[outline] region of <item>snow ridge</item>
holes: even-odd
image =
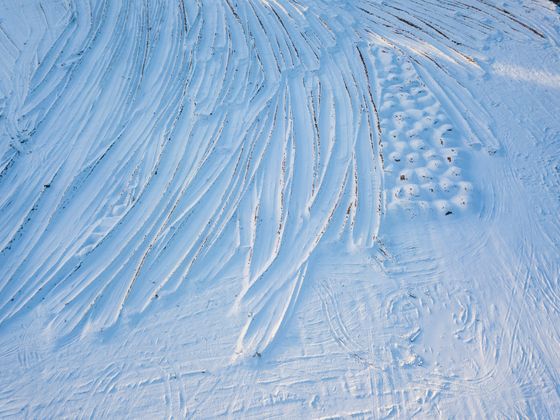
[[[198,301],[219,285],[224,318],[232,335],[220,349],[226,371],[245,368],[250,360],[263,359],[282,370],[294,360],[278,356],[299,331],[296,319],[323,317],[325,332],[337,350],[320,354],[344,354],[368,372],[373,417],[410,415],[421,412],[441,415],[439,403],[446,390],[471,392],[473,400],[490,381],[499,393],[509,379],[504,373],[514,356],[523,305],[516,311],[513,301],[549,302],[532,320],[558,315],[557,222],[547,215],[528,235],[483,233],[473,238],[477,226],[495,226],[507,211],[506,197],[527,196],[515,182],[503,188],[491,176],[516,179],[516,171],[494,162],[512,155],[531,185],[545,185],[549,208],[558,209],[558,179],[515,159],[527,152],[514,144],[515,130],[500,123],[500,114],[527,130],[521,138],[545,138],[548,158],[541,168],[553,168],[558,161],[558,126],[542,127],[533,107],[525,125],[513,113],[515,101],[497,98],[484,92],[499,76],[535,85],[552,98],[559,82],[552,65],[538,73],[497,61],[494,54],[503,42],[535,48],[535,57],[554,63],[560,40],[558,20],[549,1],[423,1],[246,0],[66,1],[43,2],[26,0],[19,6],[0,1],[0,237],[0,330],[8,331],[36,316],[41,330],[62,347],[131,328],[150,329],[151,315],[179,303],[190,306],[193,320],[204,311]],[[424,326],[439,310],[449,315],[459,347],[476,343],[478,352],[461,381],[430,362],[430,351],[421,352],[422,339],[437,341]],[[559,362],[539,337],[539,350],[524,356],[517,367],[528,376],[541,369],[551,396]],[[484,292],[473,291],[458,280],[492,274],[510,299],[484,308]],[[170,412],[187,413],[186,390],[171,391],[170,379],[180,369],[165,360],[166,403],[182,395]],[[470,239],[461,250],[466,261],[486,261],[471,272],[454,259],[457,244],[445,242],[456,233]],[[133,366],[105,365],[100,380],[116,386],[120,374]],[[40,354],[23,346],[17,357],[24,370],[37,366]],[[424,394],[412,397],[410,370],[429,365],[434,369],[417,377]],[[549,407],[539,401],[519,414],[552,414],[559,405],[557,395]],[[465,413],[488,413],[486,402],[477,407],[468,402]],[[528,101],[553,120],[558,101],[550,108]],[[515,326],[497,336],[491,326],[512,321]],[[442,273],[455,273],[455,282],[445,285]],[[529,221],[530,209],[521,203],[519,213]],[[507,410],[516,393],[502,397]],[[343,285],[351,285],[355,294],[342,293]],[[498,354],[509,343],[508,357]],[[145,365],[134,368],[151,376]],[[321,405],[312,395],[309,407]],[[524,258],[515,270],[509,263]],[[493,246],[496,254],[480,255]]]

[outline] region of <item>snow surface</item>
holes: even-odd
[[[0,0],[0,417],[208,418],[220,415],[249,418],[521,417],[559,418],[560,407],[560,8],[548,0],[105,0]]]

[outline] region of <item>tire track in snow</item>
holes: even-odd
[[[39,305],[48,305],[56,314],[50,326],[67,334],[107,328],[185,286],[190,280],[211,278],[228,264],[246,264],[244,286],[234,310],[252,314],[240,335],[236,352],[248,357],[266,350],[286,323],[305,284],[307,264],[326,238],[347,242],[352,248],[373,249],[386,214],[403,202],[431,203],[445,213],[466,206],[472,188],[468,176],[469,148],[480,144],[491,153],[499,147],[489,132],[473,123],[482,112],[466,88],[451,83],[454,72],[479,74],[482,57],[472,46],[494,35],[493,23],[501,21],[500,30],[511,36],[544,38],[550,34],[500,8],[487,3],[394,1],[390,4],[368,1],[337,5],[326,1],[223,1],[207,2],[71,2],[65,27],[54,38],[39,64],[13,83],[25,85],[19,98],[7,98],[8,122],[1,127],[18,138],[12,149],[1,151],[0,322],[9,322]],[[406,110],[410,127],[388,110],[393,100]],[[1,31],[11,58],[24,52]],[[437,190],[436,198],[420,199],[429,189]],[[428,119],[437,120],[440,128],[429,127]],[[468,155],[456,163],[456,153]],[[443,79],[453,88],[441,89]],[[478,12],[467,17],[464,8]]]

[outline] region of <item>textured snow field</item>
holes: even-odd
[[[548,0],[0,0],[0,417],[28,418],[209,418],[217,416],[252,418],[450,418],[559,418],[560,412],[560,8]]]

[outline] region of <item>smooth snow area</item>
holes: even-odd
[[[560,414],[560,7],[545,0],[0,0],[0,417],[28,418],[212,418],[220,415],[238,418],[431,418],[558,418]]]

